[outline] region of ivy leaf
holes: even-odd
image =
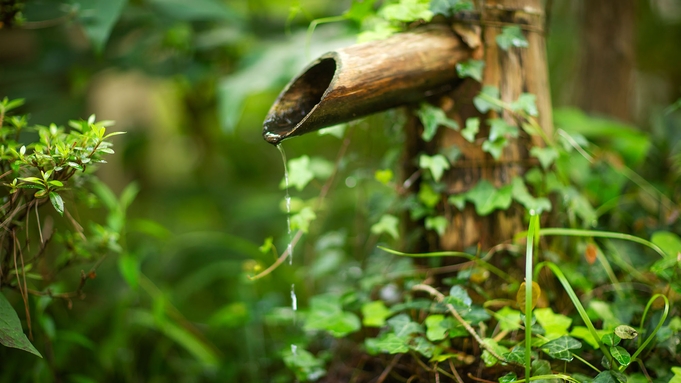
[[[676,234],[666,231],[657,231],[653,233],[651,238],[651,242],[661,248],[668,257],[672,257],[677,258],[681,252],[681,240]]]
[[[427,358],[431,358],[434,353],[435,346],[431,343],[425,338],[421,336],[414,338],[412,343],[408,346],[413,350],[418,352]]]
[[[549,147],[543,148],[534,146],[530,151],[530,155],[538,159],[543,169],[548,169],[558,157],[558,152],[553,148]]]
[[[508,139],[509,138],[517,138],[519,134],[519,130],[517,127],[509,125],[504,119],[497,118],[486,120],[490,127],[489,141],[495,141],[499,138],[503,137]]]
[[[491,154],[494,159],[497,160],[501,158],[501,154],[508,143],[508,140],[504,138],[500,138],[495,141],[486,140],[482,144],[482,151]]]
[[[374,174],[374,178],[381,183],[385,185],[388,185],[391,180],[392,180],[394,175],[391,169],[385,169],[383,170],[376,170]]]
[[[670,380],[669,383],[681,383],[681,367],[672,367],[671,370],[674,375]],[[681,105],[681,98],[678,103],[680,103]]]
[[[426,336],[428,340],[435,341],[439,341],[447,338],[447,334],[448,326],[442,324],[446,324],[444,315],[440,314],[436,314],[434,315],[429,315],[424,322],[426,326]]]
[[[421,20],[428,22],[433,18],[433,12],[429,9],[430,1],[418,0],[400,0],[398,3],[386,5],[378,12],[384,18],[391,21],[410,22]]]
[[[545,336],[549,339],[555,339],[568,334],[568,329],[572,323],[572,319],[564,315],[555,313],[549,308],[540,308],[533,311],[538,322],[546,332]]]
[[[536,104],[536,95],[529,93],[523,93],[519,96],[518,100],[514,101],[511,105],[511,110],[516,111],[521,110],[531,116],[538,116],[538,110]]]
[[[472,300],[465,289],[459,285],[454,285],[450,290],[450,295],[445,298],[444,302],[454,305],[459,307],[470,308],[472,304]]]
[[[366,303],[362,306],[361,310],[363,318],[362,322],[364,326],[371,327],[380,327],[384,325],[387,318],[391,315],[391,311],[385,306],[384,302],[379,300]]]
[[[440,194],[434,191],[432,187],[427,183],[422,183],[419,190],[418,196],[418,200],[424,204],[427,208],[433,208],[437,205],[441,198]]]
[[[498,88],[490,85],[485,85],[482,89],[480,94],[473,99],[473,102],[476,108],[482,113],[487,113],[490,109],[498,112],[502,110],[500,98],[500,93]]]
[[[395,239],[399,238],[399,233],[398,229],[399,219],[395,216],[388,214],[384,214],[380,219],[378,223],[372,225],[371,230],[373,234],[379,235],[383,233],[387,233]]]
[[[302,156],[288,161],[288,171],[289,181],[290,185],[295,186],[297,190],[301,190],[314,178],[314,174],[310,168],[310,158],[306,155]],[[282,188],[285,188],[285,183],[282,182]]]
[[[502,33],[496,36],[496,41],[498,46],[503,50],[507,50],[511,47],[515,47],[522,48],[528,47],[528,42],[524,36],[519,26],[515,25],[511,26],[506,26],[502,28]]]
[[[284,353],[283,360],[286,366],[292,371],[293,371],[297,379],[304,382],[309,381],[316,381],[327,373],[324,367],[324,361],[315,357],[312,353],[304,349],[296,347],[294,352],[288,348]]]
[[[475,60],[471,59],[464,62],[457,63],[456,67],[457,73],[460,78],[470,77],[474,79],[479,82],[482,82],[482,71],[485,65],[484,60]]]
[[[514,310],[507,306],[505,306],[494,314],[495,317],[499,323],[500,327],[502,331],[512,331],[517,330],[522,328],[520,321],[520,311]]]
[[[448,198],[448,202],[459,210],[461,211],[464,209],[467,196],[464,192],[463,194],[461,194],[453,195]]]
[[[49,195],[50,201],[52,205],[59,214],[63,216],[64,210],[64,203],[62,198],[58,193],[54,192],[50,192]]]
[[[592,335],[588,328],[584,326],[574,326],[571,331],[569,335],[581,339],[587,343],[595,349],[599,349],[599,345],[596,339]],[[608,332],[603,330],[596,330],[598,335],[601,336]]]
[[[373,13],[373,7],[376,0],[353,0],[350,9],[343,14],[345,18],[361,23],[365,18]]]
[[[546,198],[534,198],[529,192],[523,180],[519,177],[515,177],[512,181],[512,190],[511,192],[513,199],[521,204],[529,211],[535,211],[536,215],[546,211],[551,211],[551,202]]]
[[[507,361],[517,363],[524,366],[525,364],[525,347],[521,345],[516,345],[516,346],[512,348],[510,352],[503,355],[502,355]]]
[[[446,158],[441,154],[437,154],[433,156],[422,154],[419,159],[419,167],[423,169],[429,169],[434,179],[438,183],[444,173],[444,171],[450,168],[450,165]]]
[[[499,378],[499,383],[512,383],[516,381],[517,380],[517,376],[515,373],[511,372]]]
[[[290,217],[291,230],[295,230],[297,229],[301,230],[305,233],[308,233],[310,222],[316,219],[316,215],[311,207],[305,207],[296,214]]]
[[[466,193],[466,198],[475,205],[476,213],[480,216],[485,216],[497,209],[507,209],[511,203],[511,195],[512,189],[511,185],[507,185],[497,190],[488,180],[480,180],[477,185]]]
[[[490,338],[483,339],[483,343],[488,347],[495,351],[499,355],[505,355],[511,351],[507,348],[498,344],[494,339]],[[486,367],[491,367],[500,362],[499,360],[486,350],[484,350],[482,354],[482,359]]]
[[[619,346],[615,346],[610,348],[610,352],[613,358],[621,365],[625,367],[629,365],[631,362],[631,356],[627,350]]]
[[[441,14],[447,17],[451,17],[455,13],[463,11],[470,11],[474,10],[473,3],[469,0],[432,0],[430,3],[430,7],[431,11],[435,14]]]
[[[448,222],[446,218],[442,216],[438,216],[434,217],[427,217],[425,220],[425,229],[435,230],[441,238],[443,236],[448,225]]]
[[[334,165],[331,161],[318,157],[314,157],[310,159],[309,165],[309,169],[312,173],[314,177],[319,179],[324,180],[328,179],[333,173],[334,169]]]
[[[548,342],[541,346],[542,350],[546,352],[550,357],[554,359],[563,360],[569,362],[573,360],[574,356],[570,350],[580,349],[582,346],[581,342],[569,336],[561,336],[561,337]]]
[[[421,325],[411,320],[409,316],[405,314],[400,314],[392,318],[387,321],[388,324],[392,329],[396,335],[402,338],[406,338],[413,334],[423,333],[423,329]]]
[[[479,132],[480,120],[476,117],[466,119],[465,128],[461,132],[462,136],[468,141],[472,143],[475,141],[475,135]]]
[[[334,295],[326,294],[313,297],[310,302],[310,311],[305,320],[304,330],[323,330],[328,332],[337,339],[345,336],[360,329],[361,325],[359,318],[354,313],[343,311],[340,301],[340,298]]]
[[[437,132],[437,128],[440,126],[445,126],[455,130],[459,129],[459,125],[455,121],[448,118],[442,109],[431,105],[427,103],[422,103],[417,113],[420,120],[424,127],[422,137],[424,141],[429,142],[431,141]]]
[[[405,353],[409,351],[408,340],[399,337],[394,333],[390,332],[370,343],[372,347],[377,349],[382,352],[385,352],[391,354],[401,353]]]
[[[532,375],[548,375],[552,374],[551,366],[549,362],[546,360],[536,359],[531,362],[531,369]],[[549,379],[549,382],[554,383],[550,381]]]
[[[590,383],[627,383],[627,378],[623,375],[611,370],[606,370],[599,373]]]
[[[16,312],[4,295],[0,293],[0,344],[1,344],[7,347],[15,348],[26,351],[42,358],[42,356],[34,346],[30,342],[23,332],[19,318]]]

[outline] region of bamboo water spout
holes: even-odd
[[[456,64],[470,58],[471,50],[447,25],[429,25],[410,32],[398,34],[384,40],[358,44],[325,54],[313,62],[298,76],[291,81],[280,94],[271,108],[264,122],[263,136],[266,141],[275,145],[289,137],[300,135],[398,106],[419,101],[430,95],[452,89],[458,81]]]

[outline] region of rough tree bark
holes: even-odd
[[[517,100],[521,93],[535,94],[539,113],[538,121],[547,135],[551,136],[553,130],[544,35],[544,12],[540,0],[488,0],[481,12],[483,51],[475,51],[473,56],[484,57],[485,65],[482,84],[498,87],[502,101],[509,103]],[[508,184],[516,176],[523,175],[525,171],[536,164],[529,155],[530,147],[543,144],[537,137],[531,137],[521,130],[519,139],[513,139],[505,149],[500,160],[495,160],[481,149],[481,142],[469,143],[457,132],[447,129],[441,129],[437,144],[427,148],[407,144],[406,158],[413,158],[419,151],[455,145],[463,151],[460,159],[445,176],[448,194],[459,194],[472,188],[482,179],[488,180],[497,187]],[[444,202],[444,213],[449,222],[445,235],[435,242],[432,235],[418,250],[433,250],[437,248],[451,250],[462,250],[470,246],[480,245],[484,249],[510,239],[517,232],[523,230],[523,220],[524,210],[519,206],[512,205],[510,209],[495,212],[485,217],[479,217],[470,203],[462,212]],[[505,111],[499,114],[493,111],[481,117],[471,102],[482,88],[477,82],[468,79],[447,97],[439,99],[440,105],[463,127],[468,117],[480,117],[482,122],[487,118],[503,118],[515,126],[517,122],[509,112]],[[504,26],[519,25],[530,46],[526,48],[511,47],[508,51],[501,50],[495,41]],[[416,142],[421,128],[415,122],[408,131],[408,142]],[[477,137],[487,137],[488,128],[483,127]]]
[[[627,122],[632,121],[634,83],[635,55],[634,30],[635,24],[635,0],[590,0],[582,1],[581,50],[578,84],[575,94],[575,101],[577,106],[587,112],[612,117]]]

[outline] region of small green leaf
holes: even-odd
[[[385,323],[387,318],[391,315],[391,311],[385,306],[384,302],[379,300],[365,303],[361,309],[363,320],[362,322],[364,326],[371,327],[382,327]]]
[[[448,202],[457,208],[458,210],[463,211],[463,210],[465,206],[467,195],[465,193],[461,194],[453,195],[448,198]]]
[[[429,9],[430,5],[430,1],[416,0],[400,0],[398,3],[385,5],[379,10],[379,15],[387,20],[403,22],[411,22],[421,20],[428,22],[433,18],[433,12]]]
[[[383,233],[387,233],[395,239],[399,239],[399,230],[398,232],[399,219],[394,216],[389,214],[385,214],[380,218],[379,222],[371,226],[371,232],[374,234],[379,235]]]
[[[385,185],[388,185],[389,183],[393,178],[393,173],[391,169],[385,169],[383,170],[379,170],[375,171],[374,178],[378,181]]]
[[[527,93],[523,93],[519,96],[518,100],[514,101],[511,105],[511,109],[514,111],[523,110],[528,116],[538,116],[538,110],[536,104],[536,96],[533,94]]]
[[[63,216],[64,210],[64,203],[62,198],[58,193],[54,192],[50,192],[49,195],[51,204],[59,214]]]
[[[477,214],[481,216],[485,216],[498,209],[507,209],[511,203],[511,195],[512,189],[511,185],[507,185],[497,190],[488,180],[480,180],[477,185],[466,193],[466,199],[474,204]]]
[[[587,343],[595,349],[599,349],[599,345],[596,339],[592,335],[588,328],[584,326],[574,326],[571,331],[569,335],[581,339]],[[608,332],[604,330],[596,330],[599,336],[605,335]]]
[[[459,307],[470,308],[472,304],[472,300],[469,296],[467,291],[459,285],[454,285],[450,290],[450,295],[445,298],[445,302]]]
[[[271,251],[274,245],[273,244],[273,237],[267,237],[264,242],[259,248],[260,252],[261,252],[264,254],[265,254]]]
[[[411,320],[409,316],[405,314],[400,314],[388,320],[387,322],[397,336],[405,339],[414,334],[420,334],[424,332],[423,327],[419,324]]]
[[[431,11],[435,14],[441,14],[447,17],[451,17],[455,13],[463,11],[470,11],[474,10],[474,6],[471,0],[431,0],[430,5]]]
[[[532,375],[548,375],[552,374],[551,366],[549,362],[549,361],[546,360],[536,359],[531,362],[531,369]]]
[[[422,136],[423,140],[427,142],[431,141],[437,132],[438,126],[445,126],[455,130],[459,129],[458,125],[455,121],[448,118],[442,109],[431,105],[427,103],[422,103],[417,113],[420,120],[423,125],[424,129]]]
[[[486,140],[482,143],[482,148],[484,152],[490,153],[495,160],[500,160],[504,148],[508,145],[508,140],[502,137],[494,141]]]
[[[500,98],[500,93],[498,88],[490,85],[485,85],[482,89],[480,94],[473,99],[473,102],[476,108],[482,113],[486,113],[490,110],[501,111],[502,109]]]
[[[673,376],[668,383],[681,383],[681,367],[672,367],[671,370],[674,375]],[[646,381],[647,383],[647,378]]]
[[[619,346],[615,346],[610,348],[610,352],[613,358],[621,365],[625,367],[629,365],[631,362],[631,356],[627,350]]]
[[[468,141],[472,143],[475,141],[475,137],[479,130],[480,123],[480,119],[476,117],[473,117],[466,120],[465,128],[461,132],[462,136]]]
[[[608,370],[606,370],[601,372],[590,382],[593,383],[627,383],[626,379],[622,381],[616,378],[612,371]]]
[[[499,138],[517,138],[519,134],[519,131],[517,127],[509,125],[504,119],[497,118],[486,120],[490,127],[489,141],[495,141]]]
[[[459,78],[471,77],[472,78],[479,82],[482,82],[482,72],[485,65],[484,60],[475,60],[471,59],[464,62],[457,63],[456,68]]]
[[[439,182],[444,173],[444,171],[450,168],[450,164],[444,156],[440,154],[437,154],[433,156],[422,154],[419,159],[419,167],[423,169],[429,169],[435,181]]]
[[[441,199],[441,195],[433,190],[433,189],[429,184],[424,182],[420,186],[418,196],[418,200],[423,203],[426,207],[430,208],[434,208],[438,204]]]
[[[499,356],[505,355],[511,351],[507,348],[498,344],[494,339],[490,338],[485,338],[482,342],[488,347],[495,351]],[[482,359],[486,367],[491,367],[495,365],[500,361],[485,349],[482,354]]]
[[[118,268],[121,275],[128,285],[134,290],[136,290],[139,284],[140,272],[139,265],[139,261],[131,254],[126,253],[121,255],[118,259]]]
[[[310,301],[310,311],[305,319],[304,330],[322,330],[326,331],[336,338],[341,338],[360,329],[361,323],[358,317],[353,312],[343,312],[339,297],[331,294],[325,294],[312,297]]]
[[[604,335],[603,335],[601,339],[601,341],[604,345],[609,346],[615,346],[619,344],[621,340],[616,334],[612,333],[608,333]]]
[[[447,338],[448,327],[446,323],[444,315],[440,314],[436,314],[434,315],[429,315],[424,322],[426,326],[426,336],[428,340],[435,341],[439,341]]]
[[[571,350],[580,349],[582,346],[581,342],[569,336],[561,336],[561,337],[548,342],[541,346],[542,350],[544,350],[550,357],[554,359],[563,360],[568,362],[572,361],[574,357]]]
[[[295,186],[297,190],[301,190],[314,178],[314,174],[310,168],[310,158],[306,155],[302,156],[288,161],[288,171],[289,181],[290,185]]]
[[[372,342],[372,346],[376,348],[380,351],[392,354],[401,353],[405,353],[409,351],[408,340],[399,337],[395,334],[391,332],[384,335],[380,337],[374,342]]]
[[[319,129],[317,133],[321,136],[325,135],[329,135],[342,139],[344,135],[345,131],[347,127],[347,124],[339,124],[330,127]],[[368,1],[364,1],[364,3],[371,3],[371,1],[366,0]]]
[[[516,363],[521,365],[525,365],[525,347],[521,345],[517,345],[512,348],[510,352],[502,355],[508,362]]]
[[[311,207],[304,207],[298,213],[291,216],[290,218],[291,230],[301,230],[305,233],[308,233],[309,229],[310,222],[316,219],[316,215]]]
[[[288,369],[293,371],[297,379],[303,382],[312,381],[317,381],[327,373],[324,365],[324,361],[315,357],[312,353],[302,348],[292,345],[292,349],[287,349],[284,353],[283,360]]]
[[[500,327],[502,331],[513,331],[518,330],[522,328],[520,321],[520,311],[512,309],[508,306],[506,306],[501,309],[495,313],[495,317],[499,323]]]
[[[533,211],[537,214],[547,211],[551,211],[551,202],[546,198],[534,198],[529,192],[523,180],[519,177],[515,177],[512,181],[512,190],[511,192],[513,199],[521,204],[529,211]]]
[[[4,295],[0,293],[0,344],[8,347],[20,349],[42,358],[42,356],[34,346],[30,342],[23,332],[20,320],[16,312]]]
[[[672,257],[677,258],[681,253],[681,240],[676,234],[666,231],[657,231],[653,233],[650,241],[662,249],[668,257]]]
[[[511,372],[499,378],[499,383],[512,383],[516,381],[517,380],[517,376],[515,373]]]
[[[516,47],[523,48],[528,47],[528,42],[524,36],[519,26],[515,25],[502,27],[502,33],[496,36],[496,41],[498,46],[503,50],[507,50],[511,47]]]
[[[617,327],[616,327],[614,331],[615,334],[622,339],[634,339],[638,336],[638,332],[632,327],[627,325],[621,325]]]
[[[535,146],[530,151],[530,155],[538,159],[543,169],[548,169],[558,157],[558,152],[554,148],[550,147],[543,148]]]
[[[426,217],[425,222],[425,228],[431,230],[435,230],[441,238],[443,236],[448,225],[448,222],[446,218],[442,216],[437,216],[435,217]]]
[[[555,339],[568,334],[568,329],[572,323],[572,319],[564,315],[555,313],[549,308],[541,308],[534,310],[534,314],[539,324],[543,327],[546,332],[545,336],[549,339]]]

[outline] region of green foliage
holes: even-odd
[[[527,39],[524,36],[519,26],[514,25],[502,27],[502,33],[496,36],[496,40],[497,44],[502,50],[507,50],[512,47],[525,48],[529,46]]]
[[[2,293],[0,296],[0,342],[3,346],[15,348],[23,350],[42,358],[42,356],[38,350],[34,347],[22,331],[21,323],[14,309]]]
[[[438,127],[441,125],[456,130],[460,129],[459,128],[458,124],[454,121],[446,117],[446,116],[443,110],[426,103],[422,103],[417,113],[424,127],[422,135],[423,140],[427,142],[431,141],[437,132]]]
[[[470,77],[474,79],[479,82],[482,82],[482,76],[484,65],[484,61],[480,60],[472,60],[472,59],[461,63],[457,63],[456,67],[458,76],[461,78]]]

